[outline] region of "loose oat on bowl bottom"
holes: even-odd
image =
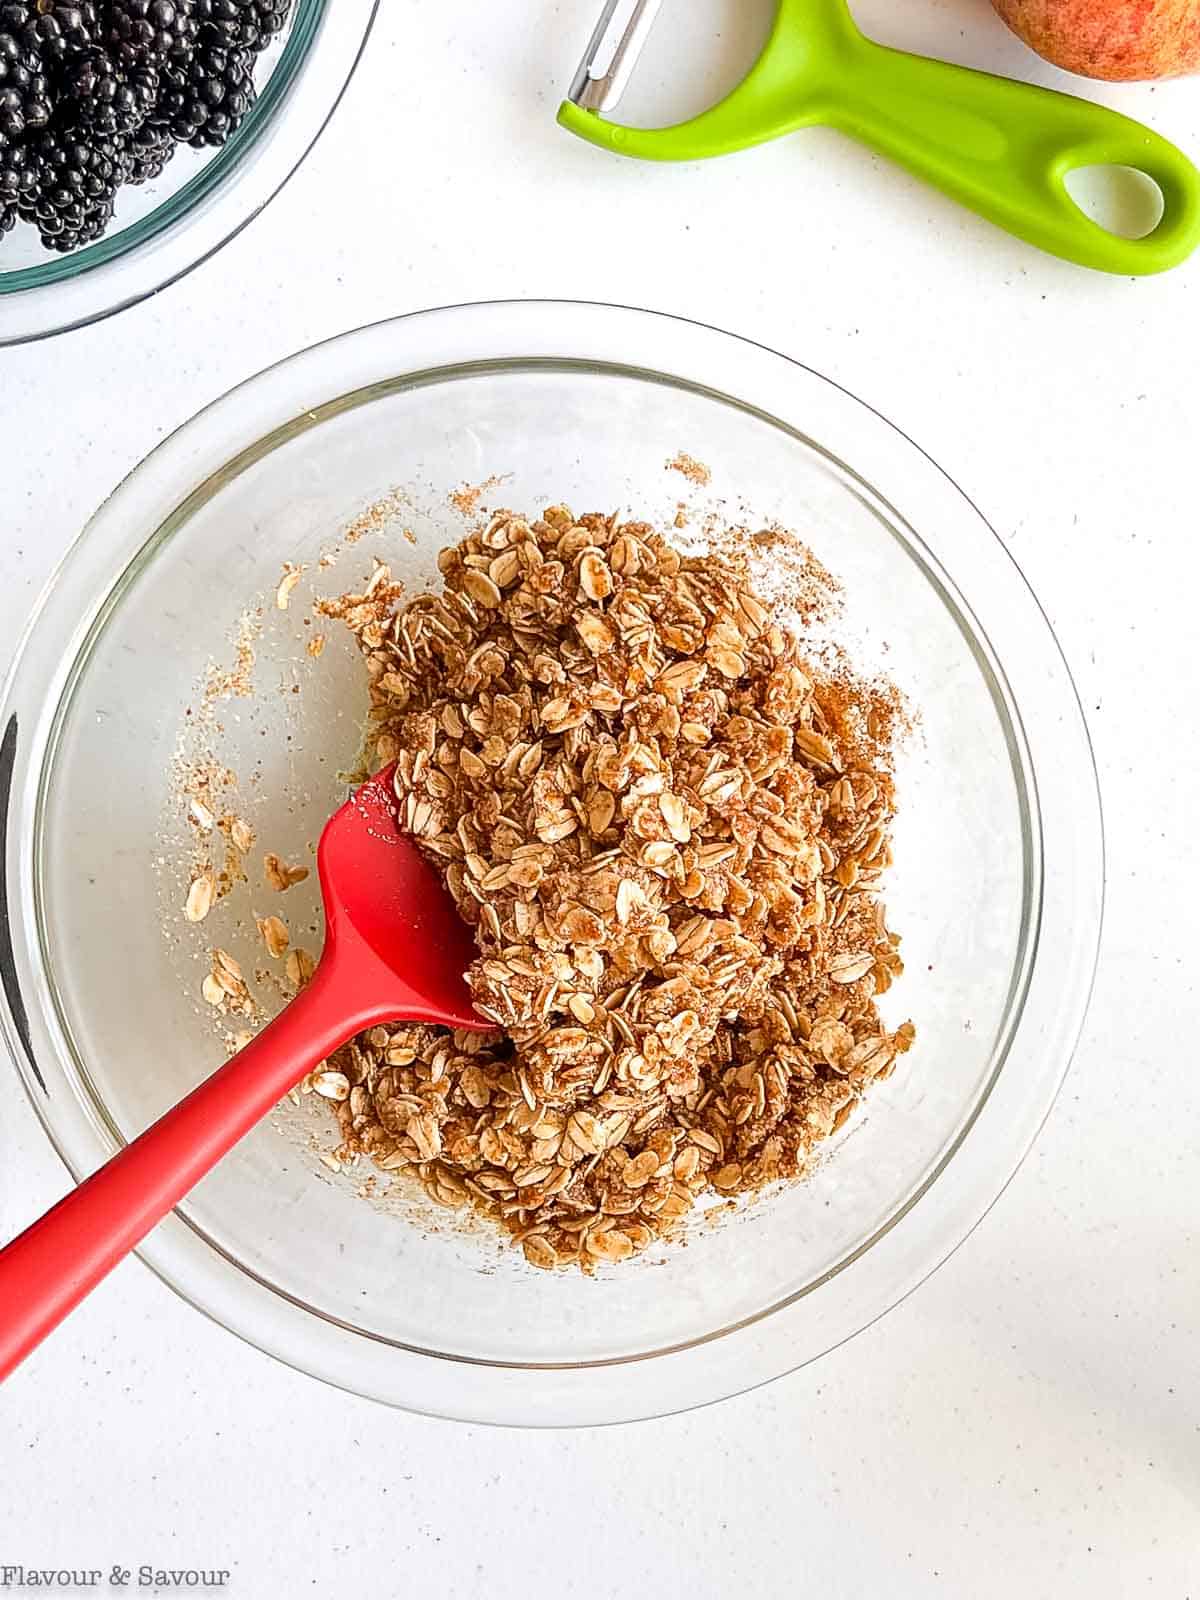
[[[502,1037],[413,1026],[374,1029],[337,1054],[307,1085],[332,1104],[348,1156],[365,1153],[387,1172],[411,1170],[444,1206],[473,1206],[502,1225],[536,1267],[621,1262],[677,1229],[702,1197],[732,1197],[802,1174],[813,1152],[913,1042],[912,1024],[888,1032],[875,1006],[902,966],[877,893],[890,856],[893,744],[903,717],[896,692],[817,661],[753,588],[748,561],[737,549],[685,556],[646,525],[552,507],[535,522],[504,512],[439,558],[444,590],[405,600],[382,566],[365,592],[321,607],[354,630],[371,682],[370,749],[374,764],[396,761],[401,820],[440,868],[481,949],[469,976],[478,1007],[504,1031]]]

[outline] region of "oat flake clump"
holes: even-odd
[[[738,552],[683,557],[648,526],[558,508],[533,523],[505,512],[439,558],[445,590],[404,601],[381,567],[366,592],[326,607],[356,631],[370,670],[374,756],[395,763],[401,820],[440,868],[481,949],[469,976],[478,1007],[504,1029],[504,1039],[415,1026],[373,1030],[336,1056],[324,1075],[349,1155],[363,1150],[388,1171],[411,1168],[446,1206],[473,1205],[502,1222],[537,1267],[622,1261],[674,1229],[706,1192],[726,1198],[802,1172],[814,1147],[840,1125],[871,1080],[887,1075],[914,1036],[911,1025],[887,1032],[874,1005],[902,966],[876,894],[889,859],[895,695],[806,661],[803,640],[775,623]]]

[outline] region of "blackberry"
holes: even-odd
[[[196,0],[196,17],[202,28],[212,39],[230,46],[261,52],[286,25],[292,0]]]
[[[255,101],[251,51],[204,42],[184,68],[168,68],[152,122],[168,126],[177,141],[198,146],[223,144],[237,128]]]
[[[35,166],[23,142],[9,143],[4,135],[0,135],[0,208],[15,205],[20,196],[32,188],[35,181]]]
[[[142,184],[158,178],[181,144],[221,146],[233,135],[255,103],[254,60],[286,27],[295,0],[0,0],[0,237],[22,220],[37,228],[45,247],[66,252],[102,236],[113,216],[117,193],[123,184]]]
[[[162,126],[144,126],[124,140],[123,147],[129,167],[127,182],[134,185],[146,183],[159,177],[179,147],[169,128]]]
[[[169,61],[181,62],[191,55],[198,41],[199,31],[194,15],[194,0],[113,0],[107,9],[108,21],[106,43],[126,62],[142,62],[162,65]]]
[[[96,43],[100,32],[99,16],[95,0],[7,0],[0,8],[0,28],[6,29],[38,57],[43,71],[53,73],[78,53]]]
[[[99,238],[112,218],[116,193],[129,172],[129,157],[114,145],[99,149],[69,134],[48,130],[34,137],[31,150],[35,168],[35,185],[17,200],[20,217],[36,226],[45,248],[65,252]]]
[[[0,135],[0,239],[14,226],[17,219],[17,197],[29,184],[32,179],[32,172],[24,146],[10,144],[5,135]]]
[[[0,135],[11,141],[18,139],[27,131],[44,127],[51,118],[50,86],[40,55],[21,39],[10,32],[0,32]]]
[[[160,77],[158,67],[147,62],[120,67],[107,50],[92,48],[76,57],[64,71],[62,79],[63,121],[79,131],[105,136],[130,133],[141,127],[154,107],[159,93]]]

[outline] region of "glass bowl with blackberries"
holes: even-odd
[[[335,24],[332,0],[0,0],[0,346],[58,333],[110,314],[173,282],[220,247],[264,207],[297,168],[329,119],[355,69],[379,0],[338,0]]]

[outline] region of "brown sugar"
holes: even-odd
[[[712,473],[710,468],[686,452],[680,450],[667,464],[667,470],[678,472],[696,487],[708,487],[712,481]]]

